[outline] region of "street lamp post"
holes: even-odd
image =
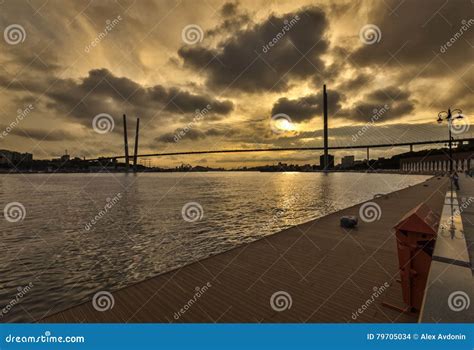
[[[448,123],[449,147],[449,161],[450,167],[449,165],[450,188],[451,200],[450,204],[451,208],[451,233],[453,236],[454,230],[454,207],[453,202],[454,198],[453,189],[453,168],[452,145],[452,138],[451,131],[452,127],[453,119],[461,119],[463,118],[461,109],[448,109],[448,111],[443,111],[439,112],[437,121],[440,125],[445,119]],[[456,113],[456,117],[453,117],[452,113]]]
[[[449,147],[449,169],[451,175],[453,171],[452,143],[452,139],[451,132],[452,127],[453,119],[463,119],[462,112],[460,109],[448,109],[448,111],[443,111],[439,112],[437,121],[440,125],[445,119],[448,123]],[[453,113],[456,114],[456,117],[453,117]]]

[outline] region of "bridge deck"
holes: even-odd
[[[89,302],[46,317],[40,322],[416,322],[416,316],[403,314],[382,306],[382,301],[401,305],[401,289],[395,280],[398,276],[395,238],[391,230],[395,223],[409,210],[424,200],[435,212],[440,213],[447,186],[447,180],[434,178],[426,182],[391,194],[387,197],[374,200],[383,209],[380,220],[370,223],[360,222],[358,230],[346,231],[339,227],[339,216],[344,215],[358,215],[359,205],[289,229],[252,243],[240,246],[232,250],[186,266],[114,292],[115,306],[106,312],[97,312]],[[281,312],[274,311],[270,305],[271,295],[279,291],[285,291],[291,296],[292,302],[291,308]],[[390,287],[359,315],[354,317],[354,313],[372,297],[375,287],[379,287],[389,282]],[[195,288],[204,286],[209,282],[210,286],[176,321],[175,314],[193,299],[196,292]]]

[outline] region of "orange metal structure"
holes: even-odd
[[[422,203],[410,211],[395,225],[399,265],[403,298],[404,303],[408,306],[401,311],[408,312],[418,312],[421,308],[425,288],[431,263],[433,251],[438,229],[439,222],[439,218],[429,207]],[[391,304],[385,306],[394,307]]]

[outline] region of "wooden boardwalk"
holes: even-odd
[[[440,213],[447,186],[447,179],[434,178],[423,183],[374,200],[381,208],[381,219],[370,223],[360,221],[357,230],[345,230],[339,227],[340,215],[358,215],[360,204],[327,216],[283,231],[255,242],[243,245],[224,253],[206,259],[113,292],[114,304],[112,309],[102,312],[95,310],[91,301],[60,312],[45,317],[41,322],[417,322],[416,316],[403,314],[380,305],[384,301],[401,305],[401,288],[395,280],[398,276],[396,244],[392,228],[405,213],[424,200],[436,213]],[[291,297],[291,307],[281,312],[275,311],[270,304],[271,296],[277,292],[284,292]],[[374,298],[374,287],[380,287],[389,282],[390,288]],[[375,300],[358,315],[354,314],[371,298]],[[196,297],[196,287],[207,286],[207,290],[201,289],[200,296]],[[177,314],[182,308],[185,313]]]

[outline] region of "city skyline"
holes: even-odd
[[[286,159],[280,157],[278,162],[264,164],[227,167],[215,167],[182,162],[174,167],[170,166],[161,167],[154,165],[149,156],[139,156],[136,168],[133,161],[133,155],[129,156],[128,169],[123,155],[117,158],[103,157],[96,159],[86,159],[69,154],[67,148],[60,157],[49,159],[35,159],[33,154],[0,149],[0,171],[7,172],[84,172],[122,172],[131,170],[140,172],[145,171],[171,172],[202,171],[237,171],[241,170],[250,171],[277,172],[303,172],[324,171],[324,154],[319,155],[319,162],[297,163],[290,158]],[[427,142],[424,149],[414,150],[414,144],[409,145],[410,151],[396,154],[390,157],[371,157],[368,149],[365,158],[359,158],[352,154],[338,158],[332,153],[327,154],[329,166],[327,170],[334,171],[400,171],[408,173],[427,172],[431,174],[444,172],[449,166],[450,151],[448,147],[430,148],[434,143]],[[453,168],[462,172],[468,171],[471,167],[472,150],[474,146],[473,139],[463,140],[457,139],[453,143]],[[313,150],[304,150],[311,153]],[[282,151],[274,149],[278,153]]]
[[[414,124],[432,138],[446,138],[446,129],[436,124],[437,113],[450,107],[461,108],[468,118],[472,110],[473,74],[469,55],[473,42],[473,20],[465,16],[473,4],[469,0],[456,2],[425,1],[421,7],[419,3],[391,1],[338,1],[330,3],[305,1],[208,1],[199,5],[182,1],[159,2],[114,1],[88,4],[20,2],[3,6],[0,17],[4,34],[2,44],[0,80],[1,97],[0,148],[32,153],[41,158],[58,157],[66,147],[71,154],[87,158],[122,154],[121,114],[129,116],[129,129],[133,130],[135,117],[141,118],[140,153],[239,148],[306,147],[322,145],[322,85],[327,83],[329,96],[330,144],[383,143],[395,135],[413,139],[417,137]],[[222,167],[230,167],[273,163],[293,159],[296,164],[316,163],[320,154],[290,152],[278,154],[193,156],[155,160],[157,166],[174,166],[181,163]],[[93,128],[95,117],[108,116],[105,133]],[[401,148],[374,152],[374,158],[400,153]],[[354,154],[361,159],[363,151],[336,152],[336,158]]]

